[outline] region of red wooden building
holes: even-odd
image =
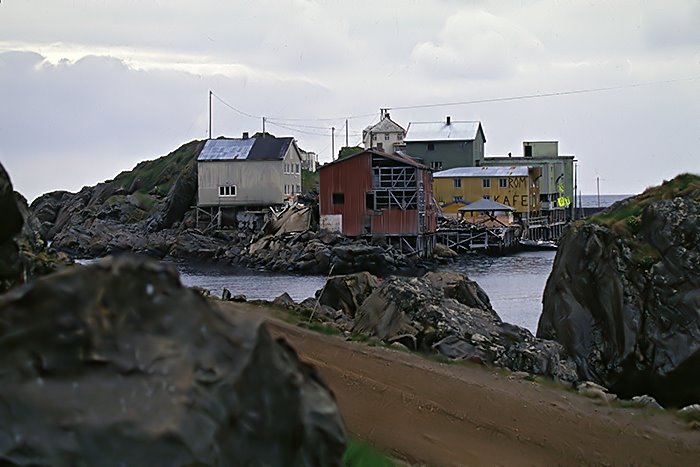
[[[383,237],[391,244],[397,245],[404,251],[410,251],[424,255],[430,255],[435,244],[436,214],[433,202],[431,170],[409,158],[398,154],[390,154],[375,150],[366,150],[360,153],[336,161],[320,167],[320,212],[322,228],[355,237]]]

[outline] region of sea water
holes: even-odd
[[[493,307],[504,321],[524,327],[535,333],[541,309],[542,292],[552,267],[555,251],[550,251],[524,252],[506,256],[492,257],[476,254],[463,255],[455,262],[439,266],[438,271],[452,271],[466,273],[469,278],[476,281],[489,296]],[[209,290],[216,296],[220,296],[224,287],[230,290],[233,295],[244,294],[249,299],[258,299],[271,300],[286,292],[297,302],[312,296],[325,284],[326,276],[311,275],[277,274],[253,271],[239,267],[208,264],[187,263],[177,265],[184,285],[197,286]]]

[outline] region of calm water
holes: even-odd
[[[601,194],[599,200],[597,195],[581,195],[581,207],[608,207],[614,203],[618,201],[635,195],[605,195]]]
[[[526,328],[535,333],[541,309],[541,299],[545,284],[551,270],[555,252],[550,250],[540,252],[525,252],[514,255],[501,257],[488,257],[477,255],[465,256],[453,264],[442,266],[439,270],[463,272],[479,283],[489,296],[493,306],[503,320]],[[181,274],[182,282],[188,286],[197,286],[210,290],[215,296],[220,296],[224,287],[228,288],[233,294],[244,294],[250,299],[263,299],[270,300],[286,292],[296,301],[314,296],[315,291],[324,286],[325,276],[305,276],[256,273],[249,270],[225,266],[201,264],[182,264],[177,266]]]

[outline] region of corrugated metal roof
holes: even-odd
[[[479,121],[453,121],[448,125],[444,121],[440,122],[411,122],[408,127],[406,136],[403,141],[407,142],[440,141],[468,141],[476,139],[479,129],[481,125]]]
[[[458,211],[464,212],[487,211],[516,211],[513,207],[503,204],[487,199],[481,199],[459,209]]]
[[[430,170],[428,167],[417,162],[413,159],[404,154],[394,153],[392,154],[373,149],[369,149],[363,151],[326,164],[320,167],[319,171],[329,166],[336,165],[352,158],[368,153],[389,159],[421,169]]]
[[[247,158],[252,148],[255,143],[256,139],[213,139],[207,141],[204,146],[197,159],[199,161],[243,160]]]
[[[218,139],[208,140],[205,144],[197,159],[199,161],[251,160],[283,160],[290,145],[294,139],[290,137],[277,138],[273,137],[264,137],[266,138],[228,139]]]
[[[498,177],[521,176],[528,176],[528,166],[520,166],[500,167],[492,166],[488,167],[484,166],[478,167],[459,167],[433,173],[433,178],[449,178],[472,177]]]

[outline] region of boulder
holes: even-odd
[[[367,272],[358,272],[360,273],[338,276],[333,276],[328,279],[319,297],[319,303],[334,308],[332,309],[341,310],[349,317],[354,318],[356,311],[379,284],[378,279],[374,276]]]
[[[244,315],[219,310],[194,292],[182,286],[173,267],[124,255],[88,266],[77,266],[46,277],[0,296],[0,400],[0,418],[8,436],[0,436],[0,458],[8,465],[190,466],[277,465],[341,465],[346,435],[332,394],[313,368],[301,361],[291,347],[282,340],[272,338],[264,325]]]
[[[295,301],[291,297],[288,293],[284,292],[284,293],[277,297],[272,301],[272,304],[279,307],[290,309],[294,309],[297,305]]]
[[[640,394],[651,395],[664,405],[681,406],[700,401],[700,323],[698,316],[700,302],[700,193],[699,189],[694,197],[682,197],[647,202],[640,215],[620,221],[611,226],[583,222],[569,227],[561,240],[543,298],[543,312],[539,321],[537,336],[558,341],[575,360],[580,378],[594,381],[627,399]],[[636,199],[619,207],[629,211]]]
[[[430,352],[436,352],[449,358],[466,359],[508,368],[514,371],[522,371],[555,377],[563,381],[572,382],[577,379],[575,367],[567,358],[560,344],[535,338],[525,329],[503,322],[491,306],[487,295],[479,285],[461,273],[429,273],[421,278],[392,277],[384,281],[362,304],[357,311],[352,331],[377,337],[387,342],[392,342],[398,339],[408,347]]]

